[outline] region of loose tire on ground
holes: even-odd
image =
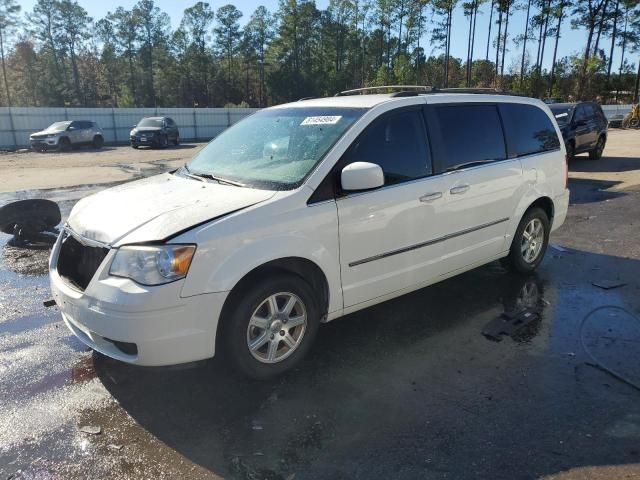
[[[314,341],[320,321],[320,313],[318,302],[312,289],[305,280],[296,275],[285,273],[277,273],[232,293],[223,313],[222,328],[224,355],[229,359],[236,370],[243,374],[256,379],[269,379],[293,368],[306,356]],[[269,350],[272,343],[276,343],[275,359],[280,355],[281,360],[269,361]],[[276,301],[278,310],[274,315],[269,299],[280,294]],[[285,311],[289,301],[295,302],[288,317]],[[300,317],[303,311],[305,315],[304,329],[300,329]],[[292,340],[295,346],[290,348]],[[250,350],[250,344],[255,347]],[[257,358],[263,356],[262,361]],[[266,337],[262,336],[263,331]]]
[[[523,274],[528,274],[532,272],[536,269],[543,259],[548,245],[550,230],[550,221],[545,211],[537,207],[528,210],[523,217],[515,233],[510,249],[509,255],[502,260],[503,265],[515,272]],[[532,228],[537,231],[537,226],[540,226],[542,235],[534,239],[533,245],[527,237],[532,235]]]
[[[59,207],[55,202],[44,199],[31,199],[13,202],[0,207],[0,231],[6,234],[14,234],[14,225],[19,225],[29,233],[37,233],[54,228],[61,222],[61,213]]]

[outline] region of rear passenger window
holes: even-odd
[[[543,110],[533,105],[505,103],[500,105],[500,111],[504,121],[504,125],[510,157],[514,157],[527,155],[560,149],[560,141],[551,120]]]
[[[453,169],[472,162],[491,160],[501,160],[506,159],[505,144],[499,115],[495,105],[449,105],[435,107],[436,116],[439,122],[444,151],[442,170]]]
[[[424,177],[432,173],[430,157],[422,115],[421,111],[405,111],[388,115],[374,121],[356,141],[345,155],[346,165],[358,161],[378,164],[383,169],[385,180],[385,186]]]

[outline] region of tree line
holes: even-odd
[[[240,26],[243,13],[230,3],[215,9],[208,3],[200,1],[185,9],[178,27],[173,31],[169,16],[149,0],[140,0],[131,10],[119,7],[102,18],[94,19],[74,0],[38,0],[32,10],[23,12],[16,0],[0,0],[0,57],[2,69],[0,104],[17,106],[202,107],[239,105],[265,106],[306,97],[326,96],[345,89],[388,84],[414,84],[444,87],[494,87],[538,97],[557,97],[567,100],[592,98],[604,102],[637,100],[640,75],[640,0],[331,0],[325,10],[318,8],[313,0],[280,0],[276,12],[259,5]],[[453,13],[463,9],[465,38],[454,39],[466,42],[466,58],[451,56]],[[568,28],[586,31],[586,44],[576,46],[573,55],[558,57],[558,49]],[[509,21],[518,10],[526,17],[524,31],[516,32]],[[489,16],[489,28],[480,35],[476,27],[478,15]]]

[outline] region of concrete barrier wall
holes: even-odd
[[[106,143],[128,143],[130,129],[144,116],[169,116],[178,124],[182,138],[186,140],[209,140],[237,121],[258,110],[254,108],[70,108],[0,107],[0,148],[12,148],[29,146],[29,134],[40,130],[57,121],[72,120],[89,120],[97,122],[103,130]],[[602,105],[603,111],[609,120],[623,116],[631,110],[631,105]]]
[[[107,143],[128,143],[130,129],[142,118],[149,116],[169,116],[178,124],[181,137],[186,140],[209,140],[239,120],[258,110],[254,108],[66,108],[0,107],[0,148],[12,148],[29,146],[29,134],[43,129],[56,121],[73,120],[88,120],[97,122],[102,129]]]

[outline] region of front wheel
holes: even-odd
[[[605,146],[606,141],[605,140],[604,136],[600,136],[598,140],[595,148],[589,152],[589,158],[594,159],[600,159],[602,156]]]
[[[318,305],[313,291],[307,282],[294,274],[278,274],[260,281],[240,292],[236,292],[231,299],[223,319],[223,332],[226,353],[237,370],[250,377],[258,379],[268,379],[293,368],[302,360],[311,347],[319,326],[320,315]]]
[[[503,263],[512,270],[519,273],[527,274],[533,272],[541,262],[545,254],[548,243],[550,231],[550,221],[545,211],[538,207],[534,207],[527,211],[520,223],[517,229],[512,242],[509,254],[504,260]]]
[[[63,152],[67,152],[71,150],[71,143],[69,139],[65,137],[59,139],[59,150]]]

